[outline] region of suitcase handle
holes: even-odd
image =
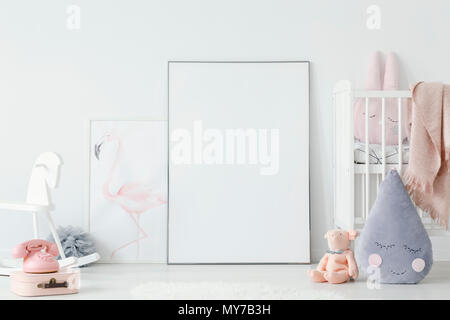
[[[67,281],[61,282],[62,283],[57,283],[55,278],[51,278],[48,283],[39,283],[37,286],[37,287],[42,289],[55,288],[67,288],[68,286],[68,285]]]

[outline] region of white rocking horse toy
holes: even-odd
[[[0,202],[0,210],[17,211],[31,213],[33,218],[34,239],[39,238],[38,219],[38,214],[45,215],[48,221],[51,232],[58,248],[61,259],[58,261],[61,267],[78,267],[96,261],[100,258],[97,252],[80,258],[72,257],[67,258],[65,255],[51,215],[53,208],[48,188],[54,189],[57,187],[59,178],[59,170],[62,163],[61,159],[55,152],[46,152],[39,155],[33,167],[28,187],[26,202],[22,203]],[[8,275],[13,271],[17,270],[18,266],[0,267],[0,275]]]

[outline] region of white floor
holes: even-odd
[[[389,285],[381,284],[380,289],[369,289],[364,279],[338,285],[311,283],[305,272],[313,266],[305,265],[218,265],[176,266],[140,264],[97,264],[82,269],[81,287],[79,294],[63,296],[41,297],[43,299],[188,299],[196,298],[265,299],[450,299],[450,262],[436,262],[427,278],[417,285]],[[0,299],[22,299],[9,291],[9,277],[0,277]]]

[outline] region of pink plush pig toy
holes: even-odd
[[[353,230],[348,231],[337,229],[328,231],[325,235],[325,237],[328,241],[329,251],[323,256],[315,270],[308,270],[309,277],[315,282],[327,282],[335,284],[343,283],[351,279],[356,279],[358,276],[358,268],[353,253],[350,249],[350,241],[355,239],[358,235],[357,231]]]

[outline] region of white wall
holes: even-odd
[[[62,225],[82,225],[84,221],[86,194],[85,186],[86,119],[97,116],[166,117],[166,62],[171,59],[218,60],[311,60],[311,177],[312,257],[316,261],[327,247],[322,234],[332,226],[332,124],[331,95],[333,84],[340,79],[349,79],[363,85],[367,57],[373,50],[396,51],[400,57],[403,85],[416,80],[438,80],[450,82],[450,44],[448,40],[450,5],[449,0],[413,1],[348,0],[344,1],[256,0],[125,1],[97,0],[1,0],[0,5],[0,140],[2,148],[0,163],[0,199],[24,199],[31,164],[38,153],[44,150],[56,150],[65,160],[60,188],[54,194],[57,222]],[[32,233],[29,219],[11,217],[3,220],[0,226],[1,247],[10,246]],[[366,8],[373,3],[379,5],[382,12],[381,30],[368,30],[366,26]],[[69,31],[66,27],[66,6],[73,4],[81,6],[81,30]]]

